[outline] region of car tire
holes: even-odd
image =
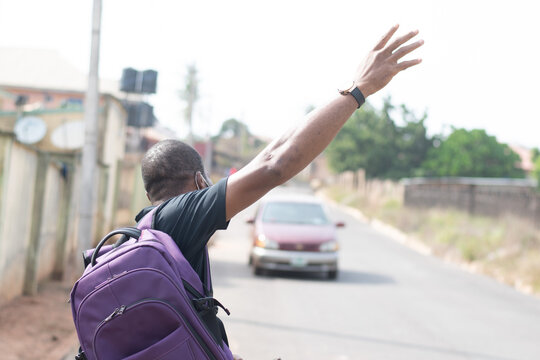
[[[337,269],[332,271],[328,271],[327,275],[328,279],[334,280],[337,279],[338,273]]]
[[[262,269],[258,267],[254,266],[253,269],[253,274],[257,276],[261,276],[265,274],[265,273],[264,269]]]

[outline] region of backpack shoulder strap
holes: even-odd
[[[158,207],[159,206],[156,206],[148,213],[141,219],[137,225],[137,228],[141,230],[154,228],[154,215]]]
[[[203,286],[205,290],[207,292],[206,296],[213,297],[213,289],[211,277],[211,273],[210,266],[208,250],[207,246],[205,246],[204,253],[204,260],[203,264],[204,268],[204,273]]]
[[[209,260],[208,249],[206,245],[204,249],[203,272],[203,279],[201,279],[203,284],[203,288],[206,292],[206,296],[213,297],[213,290],[211,278],[211,273]],[[150,229],[155,229],[155,214],[159,206],[156,206],[139,221],[137,228],[141,230]]]

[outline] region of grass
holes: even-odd
[[[528,221],[508,215],[495,218],[470,214],[458,210],[434,208],[428,209],[405,208],[401,199],[382,196],[378,198],[366,198],[341,187],[329,187],[324,190],[328,196],[339,203],[359,209],[367,217],[371,219],[375,218],[395,227],[425,244],[432,249],[433,254],[453,261],[471,264],[481,272],[494,277],[506,283],[532,293],[540,294],[540,230]]]

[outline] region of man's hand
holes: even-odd
[[[366,98],[370,95],[385,87],[396,74],[410,67],[421,63],[421,58],[397,63],[403,57],[424,44],[423,40],[419,40],[406,46],[401,46],[418,34],[418,31],[412,31],[405,35],[399,37],[389,44],[388,43],[400,25],[394,25],[387,33],[377,44],[360,65],[355,76],[355,83],[362,93]]]
[[[304,122],[288,131],[268,145],[259,155],[243,168],[229,177],[227,185],[226,200],[226,216],[228,220],[260,198],[270,190],[290,179],[308,165],[333,139],[350,116],[357,110],[358,104],[352,96],[336,95],[335,99],[328,104],[307,115]],[[396,74],[407,68],[420,63],[420,59],[397,62],[404,56],[423,44],[421,40],[411,44],[403,46],[406,42],[416,36],[419,31],[414,31],[396,39],[387,45],[397,29],[397,24],[384,36],[368,55],[360,66],[354,79],[355,84],[366,98],[387,85]]]

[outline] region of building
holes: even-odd
[[[80,191],[88,191],[78,187],[81,149],[84,141],[83,105],[87,80],[87,76],[66,61],[56,51],[6,48],[0,48],[0,158],[0,304],[22,293],[34,293],[39,281],[50,276],[61,277],[65,275],[67,265],[76,248],[77,220],[77,205]],[[95,234],[97,238],[115,226],[117,185],[122,162],[125,154],[126,114],[121,102],[116,82],[101,81],[100,109],[98,125],[98,156],[96,178]],[[75,275],[81,268],[80,264],[75,264]]]

